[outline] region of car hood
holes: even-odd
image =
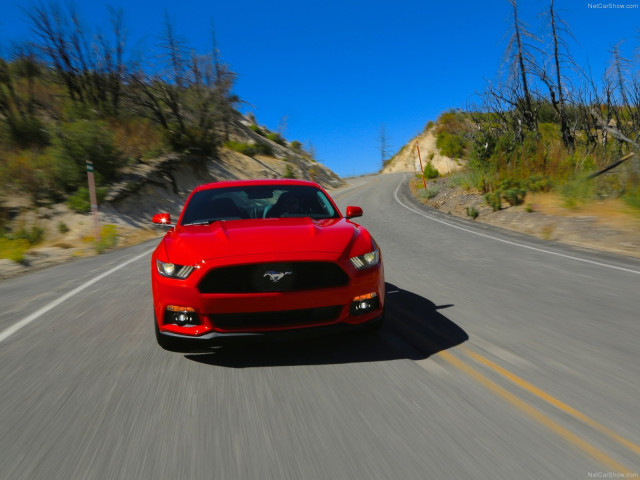
[[[287,218],[248,220],[219,221],[203,226],[179,226],[165,237],[164,244],[168,260],[174,263],[186,265],[214,259],[229,257],[242,257],[272,255],[289,255],[296,256],[300,254],[313,253],[335,254],[336,258],[349,249],[359,234],[359,226],[345,219],[314,220],[306,218]]]

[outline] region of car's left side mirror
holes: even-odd
[[[349,219],[357,217],[361,217],[363,215],[363,211],[361,207],[355,206],[347,206],[346,211],[346,218]]]
[[[152,223],[162,225],[171,226],[171,217],[169,213],[157,213],[159,214],[155,214],[152,218]]]

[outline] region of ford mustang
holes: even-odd
[[[316,183],[298,180],[248,180],[209,183],[195,188],[188,198],[174,226],[169,213],[158,213],[152,218],[155,223],[170,227],[152,255],[151,270],[155,332],[158,344],[167,350],[182,351],[200,351],[232,341],[279,339],[359,329],[376,332],[382,325],[385,299],[384,274],[381,252],[374,239],[365,228],[350,220],[363,214],[361,207],[348,206],[344,217],[326,191]]]

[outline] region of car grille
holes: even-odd
[[[242,265],[217,268],[208,272],[198,286],[200,293],[254,293],[295,291],[319,289],[344,286],[348,284],[350,278],[337,264],[329,262],[278,262],[276,263],[266,263]]]
[[[318,307],[320,308],[279,311],[250,313],[212,314],[208,316],[216,327],[226,330],[237,330],[290,327],[314,324],[329,323],[337,319],[342,309],[341,306]]]

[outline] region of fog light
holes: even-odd
[[[165,324],[175,324],[179,326],[194,326],[200,324],[199,318],[195,311],[195,309],[191,307],[169,305],[166,309],[164,321]]]
[[[350,314],[355,315],[361,315],[375,310],[379,308],[379,299],[377,293],[373,292],[368,294],[359,296],[354,298],[351,305],[350,310]]]

